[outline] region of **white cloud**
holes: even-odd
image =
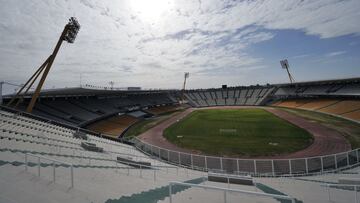
[[[81,0],[77,1],[27,1],[15,0],[9,1],[1,0],[0,16],[2,20],[0,24],[0,74],[2,79],[21,82],[25,81],[50,53],[69,16],[76,16],[82,26],[79,34],[74,44],[63,44],[47,82],[47,86],[69,86],[78,84],[79,76],[83,72],[83,81],[95,84],[106,84],[111,80],[120,86],[175,87],[180,87],[183,71],[193,72],[201,83],[192,85],[197,88],[205,84],[212,70],[224,76],[217,79],[216,84],[225,83],[226,76],[235,78],[234,74],[246,73],[252,69],[263,68],[262,58],[249,55],[246,50],[251,45],[269,40],[274,37],[273,29],[292,29],[301,30],[308,34],[326,38],[352,34],[359,35],[360,31],[357,21],[360,17],[358,0],[349,0],[345,1],[335,0],[302,1],[294,0],[227,1],[211,0],[204,1],[182,0],[164,0],[168,5],[157,12],[146,12],[146,7],[136,7],[132,0],[110,1]],[[214,85],[214,80],[207,85]]]
[[[298,55],[290,57],[290,58],[295,59],[301,59],[311,56],[308,54],[300,54],[302,55]]]
[[[337,56],[341,55],[346,54],[346,51],[334,51],[336,52],[332,52],[325,54],[326,57],[330,57]]]

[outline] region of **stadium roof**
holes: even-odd
[[[66,97],[89,96],[108,96],[112,95],[135,94],[139,94],[156,93],[165,92],[180,91],[176,89],[147,89],[143,90],[125,89],[126,88],[121,89],[113,88],[115,89],[107,88],[97,89],[78,87],[73,87],[71,88],[45,89],[40,93],[40,97],[44,98],[49,97]],[[308,85],[337,84],[360,83],[360,76],[355,78],[334,79],[328,80],[310,81],[298,82],[294,83],[272,84],[274,86],[278,86],[301,85]],[[9,94],[4,96],[4,99],[10,98],[15,94]],[[32,96],[32,92],[30,92],[23,97],[28,98]],[[207,89],[215,89],[213,88],[204,88]]]
[[[279,86],[297,85],[303,85],[326,84],[331,84],[348,83],[359,83],[360,81],[360,77],[353,77],[355,78],[351,78],[335,79],[322,80],[312,81],[304,81],[292,83],[287,83],[273,84]]]
[[[139,90],[113,89],[109,88],[105,89],[93,89],[78,87],[71,87],[73,88],[68,88],[48,89],[42,90],[41,94],[40,92],[40,97],[66,97],[87,96],[100,96],[123,94],[141,94],[163,92],[175,91],[177,90],[163,89],[153,89]],[[29,92],[23,97],[28,98],[29,96],[30,98],[33,93],[34,92]],[[9,95],[4,95],[4,98],[9,98],[13,96],[15,94],[7,94]]]

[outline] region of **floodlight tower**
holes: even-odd
[[[4,83],[4,81],[0,81],[0,104],[1,106],[3,102],[2,91],[2,87]]]
[[[115,82],[111,81],[109,83],[112,91],[114,84],[114,83]]]
[[[184,75],[184,81],[182,91],[182,103],[185,103],[185,90],[187,78],[189,78],[189,72],[185,72]]]
[[[289,64],[287,59],[283,60],[281,60],[280,63],[283,69],[286,69],[290,82],[290,83],[294,83],[295,81],[291,74],[289,70]]]
[[[67,41],[69,43],[74,43],[75,39],[80,28],[80,24],[78,22],[75,17],[71,17],[68,22],[65,26],[63,31],[57,43],[53,52],[37,70],[17,93],[11,100],[8,104],[8,106],[12,105],[15,100],[18,99],[18,102],[14,105],[17,106],[23,99],[23,97],[28,91],[40,75],[42,75],[36,89],[33,94],[30,102],[26,110],[27,112],[31,113],[37,99],[48,74],[54,61],[57,54],[61,46],[63,41]],[[25,92],[21,92],[25,89],[26,88]]]

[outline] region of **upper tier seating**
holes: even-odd
[[[245,105],[260,105],[265,98],[271,93],[274,88],[270,86],[252,86],[250,87],[238,87],[223,89],[218,89],[196,90],[190,90],[185,93],[186,98],[190,104],[196,107],[218,106]]]
[[[43,99],[36,103],[33,112],[36,115],[48,118],[60,122],[71,125],[84,126],[96,120],[100,120],[104,117],[107,117],[111,115],[153,106],[174,104],[174,98],[170,98],[170,93],[149,93],[145,94],[126,94],[118,96],[105,97],[73,97],[65,99],[63,98],[47,99]],[[26,104],[23,104],[19,109],[26,110]]]

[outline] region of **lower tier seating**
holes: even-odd
[[[302,109],[313,110],[325,113],[341,116],[345,118],[351,119],[353,120],[360,121],[360,100],[349,100],[327,99],[289,99],[291,100],[286,100],[277,102],[272,105],[273,106],[285,107],[292,108],[298,108]]]
[[[127,128],[139,120],[139,119],[136,118],[128,115],[117,115],[107,119],[94,123],[88,126],[87,129],[100,133],[109,135],[115,138],[119,137]]]
[[[159,106],[150,108],[146,110],[148,112],[154,115],[158,115],[166,113],[175,111],[181,107],[178,105],[172,105],[170,106]]]

